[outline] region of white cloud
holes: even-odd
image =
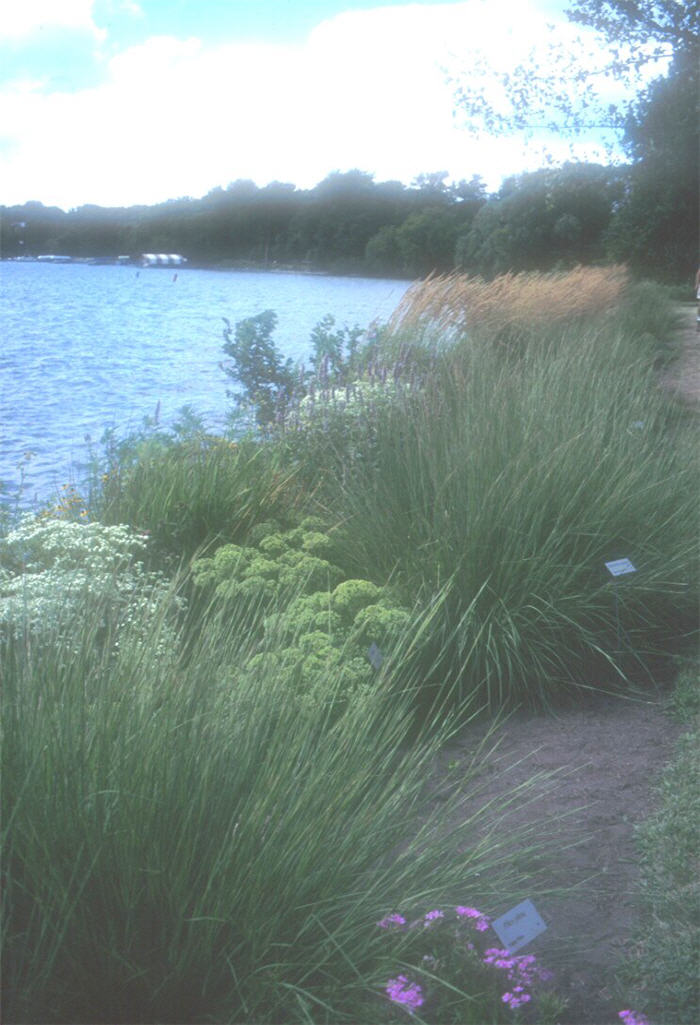
[[[276,178],[309,188],[331,171],[356,167],[374,173],[378,180],[397,178],[407,182],[423,171],[447,170],[454,179],[480,174],[494,187],[504,175],[542,165],[539,152],[522,153],[522,145],[502,138],[473,141],[453,119],[454,97],[443,70],[464,60],[468,49],[478,46],[501,61],[518,60],[543,32],[544,19],[527,0],[516,4],[470,0],[428,7],[420,4],[343,13],[320,24],[302,45],[220,43],[212,48],[193,38],[154,37],[115,56],[107,65],[107,77],[99,87],[71,93],[39,94],[35,89],[3,90],[4,134],[10,141],[11,163],[2,169],[5,204],[33,198],[58,205],[150,203],[183,195],[202,195],[214,186],[247,176],[262,185]],[[59,4],[87,17],[91,4]]]
[[[42,30],[56,28],[89,31],[97,37],[102,38],[103,34],[96,26],[92,16],[93,0],[18,0],[18,2],[4,4],[0,24],[0,41],[19,41]]]

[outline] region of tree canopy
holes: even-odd
[[[629,160],[621,193],[615,197],[608,226],[604,230],[607,255],[627,261],[637,273],[677,281],[692,274],[697,253],[699,120],[698,113],[700,46],[700,0],[572,0],[567,13],[571,22],[597,34],[596,47],[570,43],[552,36],[543,47],[513,69],[478,68],[456,84],[456,102],[471,131],[517,135],[531,141],[536,135],[573,141],[582,137],[622,147]],[[504,231],[505,197],[499,197],[500,208],[481,212],[475,223],[475,233],[488,221],[494,237],[460,241],[461,261],[486,248],[492,260],[501,265],[513,244],[513,232]],[[606,98],[605,84],[613,78],[636,90],[632,99],[621,103]],[[538,232],[530,238],[530,248],[548,232],[543,219],[538,220]],[[575,225],[569,221],[559,223],[569,236]],[[521,263],[526,252],[519,247]]]

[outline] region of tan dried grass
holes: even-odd
[[[577,267],[568,272],[554,273],[527,272],[505,274],[489,282],[460,273],[431,277],[415,284],[406,292],[389,323],[390,331],[430,327],[448,330],[475,330],[490,337],[498,336],[507,328],[534,328],[610,308],[618,301],[629,280],[625,266],[616,265],[608,267]]]

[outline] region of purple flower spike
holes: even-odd
[[[430,923],[444,918],[444,913],[440,910],[432,910],[425,914],[424,918],[425,924],[430,924]]]
[[[411,1014],[424,1003],[421,987],[417,983],[409,981],[405,975],[401,974],[395,979],[389,979],[386,988],[386,993],[390,1000],[405,1007]]]

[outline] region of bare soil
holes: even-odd
[[[568,1003],[559,1020],[564,1025],[620,1025],[618,1011],[629,1006],[615,986],[615,971],[623,958],[630,955],[641,920],[638,855],[633,828],[652,811],[652,787],[671,755],[682,729],[667,716],[659,694],[647,699],[626,699],[603,694],[587,700],[585,706],[546,714],[515,714],[498,730],[499,744],[485,762],[477,779],[478,791],[468,798],[460,813],[468,816],[492,801],[497,820],[494,838],[508,846],[515,835],[512,856],[530,896],[548,928],[521,952],[536,954],[543,965],[554,972],[554,988]],[[469,725],[442,756],[438,775],[453,785],[462,765],[467,766],[487,726]],[[535,828],[522,847],[539,840],[543,843],[542,853],[534,859],[519,852],[517,830],[529,826]],[[497,812],[500,797],[515,795],[511,809],[504,814]],[[482,830],[493,826],[487,813]]]
[[[661,385],[668,389],[680,399],[694,405],[700,404],[700,333],[697,328],[697,318],[700,314],[700,303],[696,311],[695,305],[685,304],[679,307],[679,314],[682,319],[682,326],[679,335],[680,344],[678,358],[662,375]]]
[[[492,800],[515,794],[511,810],[497,822],[495,835],[505,843],[521,827],[535,823],[535,832],[546,844],[537,862],[523,861],[523,877],[532,888],[530,894],[548,929],[525,948],[555,973],[554,988],[569,1003],[560,1018],[561,1025],[620,1025],[619,1011],[629,1006],[616,984],[614,972],[624,958],[633,956],[635,936],[642,924],[636,827],[653,811],[653,789],[683,730],[664,712],[664,699],[659,691],[644,698],[628,699],[601,694],[578,707],[544,715],[516,714],[499,730],[500,744],[486,760],[478,776],[479,792],[469,797],[461,814],[470,814]],[[679,359],[661,374],[660,384],[692,407],[700,409],[700,334],[697,330],[695,306],[682,306]],[[443,755],[435,778],[453,784],[461,766],[469,763],[486,727],[469,726]],[[522,790],[516,789],[537,774],[557,773]],[[519,867],[517,841],[512,855]]]

